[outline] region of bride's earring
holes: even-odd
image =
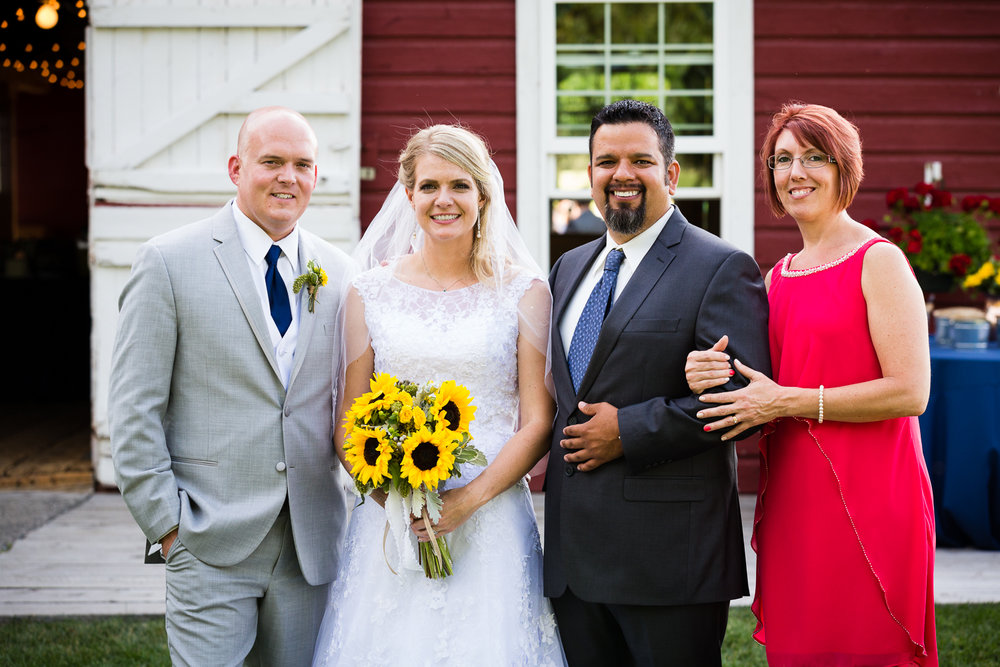
[[[477,217],[476,226],[476,238],[481,238],[480,223],[480,217]]]

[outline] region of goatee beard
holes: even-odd
[[[643,227],[645,216],[645,191],[641,193],[640,204],[635,208],[613,208],[610,204],[610,193],[606,192],[604,215],[605,221],[609,229],[621,235],[630,237],[639,233]]]

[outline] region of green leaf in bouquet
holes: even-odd
[[[425,506],[425,493],[420,487],[412,489],[412,494],[410,500],[410,511],[415,516],[420,516]]]
[[[425,506],[427,509],[428,514],[431,519],[435,523],[440,520],[441,512],[443,504],[439,494],[435,491],[427,491],[425,495]]]
[[[485,455],[479,450],[471,446],[468,446],[456,451],[456,463],[466,463],[478,466],[487,466],[487,461]]]

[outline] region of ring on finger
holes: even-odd
[[[734,413],[731,418],[732,418],[732,422],[734,426],[735,425],[738,424],[740,420],[739,419]]]

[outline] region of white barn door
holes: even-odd
[[[90,173],[90,245],[92,336],[93,457],[98,484],[114,486],[107,421],[108,387],[111,351],[117,318],[117,301],[139,244],[155,235],[209,215],[236,194],[225,169],[243,117],[255,107],[284,104],[309,117],[319,139],[319,180],[302,225],[349,251],[359,236],[360,86],[361,0],[91,0],[87,52],[87,160]]]

